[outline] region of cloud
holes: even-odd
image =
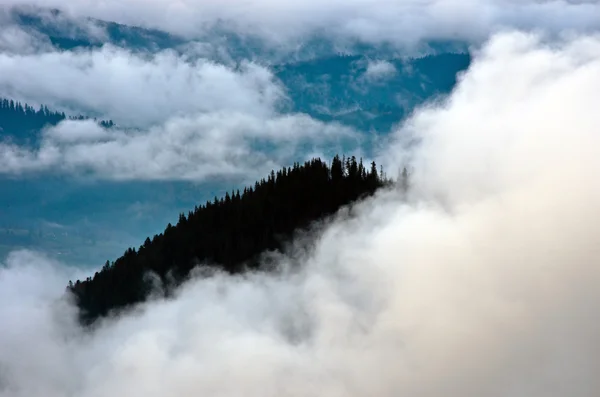
[[[268,69],[252,63],[244,63],[234,69],[202,59],[192,61],[171,51],[164,51],[153,55],[136,54],[107,44],[100,49],[62,52],[55,51],[38,54],[18,54],[0,53],[0,92],[11,97],[63,109],[111,118],[121,125],[143,127],[162,123],[173,116],[192,113],[222,111],[245,112],[264,117],[272,115],[278,103],[285,100],[285,92]]]
[[[94,120],[67,120],[54,127],[48,129],[44,131],[44,136],[49,141],[66,144],[86,143],[93,142],[105,142],[114,139],[114,133],[107,129],[100,127]]]
[[[0,53],[9,54],[23,54],[28,55],[37,53],[43,51],[47,51],[52,49],[51,43],[44,37],[38,34],[37,35],[26,31],[17,26],[9,25],[0,28]],[[0,15],[0,23],[3,23],[2,17]]]
[[[397,72],[395,66],[391,63],[387,61],[383,61],[372,61],[368,62],[366,72],[360,77],[364,77],[367,81],[371,82],[375,82],[388,79],[393,77]]]
[[[547,0],[542,1],[528,0],[351,0],[284,2],[276,0],[231,0],[224,6],[222,2],[213,0],[183,0],[176,2],[165,0],[145,0],[109,1],[83,0],[67,3],[56,0],[7,0],[6,5],[35,4],[39,6],[66,9],[70,14],[78,16],[90,16],[135,25],[157,28],[189,37],[201,37],[212,27],[217,26],[229,28],[244,35],[255,35],[272,44],[292,43],[315,33],[326,35],[342,42],[355,39],[370,43],[388,42],[406,45],[421,40],[452,39],[481,41],[500,28],[547,29],[557,32],[566,29],[585,31],[599,28],[598,14],[600,5],[594,1]]]
[[[108,35],[104,27],[89,18],[75,17],[62,13],[55,13],[50,10],[27,5],[19,5],[15,7],[0,5],[0,52],[4,53],[26,55],[42,52],[48,52],[54,50],[49,34],[58,37],[85,41],[98,44],[108,40]],[[36,21],[31,24],[30,18]],[[22,18],[18,16],[25,16],[29,18]]]
[[[44,50],[40,52],[18,51],[0,53],[0,91],[3,95],[35,105],[42,104],[72,114],[83,114],[116,121],[120,129],[104,130],[91,121],[67,121],[42,133],[34,148],[0,143],[0,174],[19,175],[52,171],[116,180],[187,180],[200,181],[216,177],[254,178],[303,156],[302,149],[319,150],[339,144],[341,139],[358,140],[358,135],[349,128],[334,124],[328,125],[315,121],[304,115],[283,115],[279,112],[290,102],[285,89],[268,68],[249,62],[228,66],[169,50],[155,53],[135,52],[109,45],[100,48],[71,51]]]
[[[0,305],[0,397],[79,395],[83,397],[208,395],[289,396],[323,395],[336,396],[508,396],[589,397],[598,391],[600,324],[596,310],[600,303],[598,258],[600,201],[599,113],[595,110],[600,98],[600,38],[582,37],[550,44],[528,34],[513,33],[496,36],[479,54],[449,100],[419,111],[397,134],[410,134],[416,141],[407,158],[401,142],[390,146],[388,158],[411,162],[415,169],[410,194],[404,198],[395,191],[386,192],[358,207],[353,218],[341,217],[316,234],[314,246],[300,257],[281,257],[281,274],[250,274],[240,278],[221,275],[191,281],[174,300],[152,302],[132,313],[107,322],[95,331],[86,334],[74,325],[72,308],[60,299],[66,273],[33,254],[15,253],[0,272],[0,294],[5,305]],[[288,272],[286,264],[302,265]]]
[[[9,143],[0,143],[0,174],[17,175],[46,172],[59,172],[115,180],[177,180],[202,181],[213,178],[228,177],[252,180],[304,156],[306,150],[338,150],[342,145],[359,146],[362,137],[350,128],[334,123],[323,123],[301,114],[284,115],[265,118],[245,113],[227,112],[215,112],[170,119],[163,125],[144,130],[104,129],[91,120],[85,121],[68,120],[43,132],[38,148],[13,145]]]

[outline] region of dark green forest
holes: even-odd
[[[330,165],[318,158],[271,173],[267,178],[256,182],[254,186],[228,193],[223,197],[209,201],[186,214],[181,213],[176,225],[168,224],[164,232],[146,240],[138,249],[130,248],[114,262],[107,261],[101,270],[85,280],[70,281],[67,290],[72,292],[80,309],[80,318],[84,324],[91,324],[98,318],[146,300],[152,291],[157,278],[147,276],[154,273],[160,280],[163,291],[167,297],[176,287],[187,279],[192,269],[200,265],[213,267],[234,274],[255,270],[266,270],[260,254],[274,250],[283,251],[296,232],[308,228],[316,222],[361,198],[371,195],[378,189],[391,183],[374,162],[367,166],[353,156],[349,158],[335,156]]]
[[[68,118],[72,120],[86,120],[90,118],[81,115],[75,116],[68,116],[63,112],[50,111],[47,106],[42,105],[38,110],[27,104],[23,104],[17,101],[5,98],[0,98],[0,136],[9,137],[19,143],[24,143],[35,139],[35,135],[44,128],[48,126],[53,126]],[[98,123],[105,128],[112,128],[114,124],[112,120],[105,121],[103,120]]]

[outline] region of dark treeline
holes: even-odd
[[[335,156],[330,166],[319,158],[274,172],[251,187],[229,193],[194,209],[187,214],[180,214],[178,223],[174,226],[169,223],[164,232],[146,240],[138,249],[128,248],[122,257],[111,263],[107,261],[101,271],[83,281],[69,282],[68,290],[73,292],[80,310],[82,322],[88,324],[116,309],[121,309],[146,299],[156,278],[147,277],[150,272],[157,275],[167,290],[180,284],[186,279],[193,268],[200,264],[218,267],[226,272],[237,273],[260,268],[260,254],[272,250],[282,250],[295,231],[308,227],[314,222],[334,213],[342,207],[362,197],[373,194],[376,190],[390,182],[374,162],[367,166],[353,157],[346,159]]]
[[[12,99],[0,98],[0,135],[10,136],[19,140],[29,138],[34,134],[40,131],[47,126],[53,126],[68,118],[74,120],[86,120],[90,118],[81,115],[67,117],[64,112],[58,112],[49,110],[47,106],[42,105],[38,110],[34,109],[31,105],[21,103]],[[105,121],[103,120],[98,123],[105,128],[110,128],[115,125],[111,120]]]

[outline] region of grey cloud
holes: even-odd
[[[89,334],[75,327],[71,306],[59,300],[64,286],[61,270],[45,265],[45,259],[24,253],[14,254],[0,273],[0,295],[9,305],[0,305],[0,317],[11,321],[0,329],[0,368],[4,368],[0,397],[109,396],[268,396],[492,396],[590,397],[599,389],[600,339],[598,264],[600,197],[599,114],[596,109],[600,93],[600,41],[596,38],[578,38],[550,46],[527,34],[504,34],[491,40],[448,101],[419,111],[402,129],[419,140],[410,157],[403,159],[404,147],[391,144],[387,158],[411,162],[415,169],[411,190],[405,198],[396,191],[384,192],[356,209],[354,218],[340,217],[316,234],[313,248],[300,257],[281,256],[282,271],[277,275],[215,276],[190,281],[174,300],[149,302],[131,314],[108,321]]]

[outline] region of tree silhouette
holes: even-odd
[[[68,118],[74,120],[86,120],[90,118],[80,115],[67,117],[64,112],[60,112],[50,111],[47,106],[43,105],[37,110],[27,104],[22,104],[11,99],[4,98],[0,98],[0,136],[10,137],[15,141],[21,144],[30,142],[40,130],[48,126],[53,126]],[[115,126],[112,120],[103,120],[97,123],[104,128],[111,128]]]
[[[193,268],[201,264],[218,268],[230,273],[261,269],[261,253],[271,250],[281,250],[296,230],[308,227],[314,222],[365,196],[371,195],[378,189],[391,182],[381,178],[375,163],[371,163],[371,171],[367,173],[362,164],[353,157],[342,160],[335,155],[330,166],[318,158],[270,173],[267,178],[256,182],[253,187],[245,187],[242,194],[238,191],[207,202],[186,214],[180,213],[177,225],[168,224],[164,232],[147,239],[138,249],[130,248],[119,258],[111,264],[107,261],[103,269],[90,278],[67,287],[75,295],[83,323],[89,324],[99,317],[107,315],[111,311],[125,308],[133,304],[144,301],[150,294],[153,283],[145,275],[152,272],[163,284],[166,295],[186,279]]]

